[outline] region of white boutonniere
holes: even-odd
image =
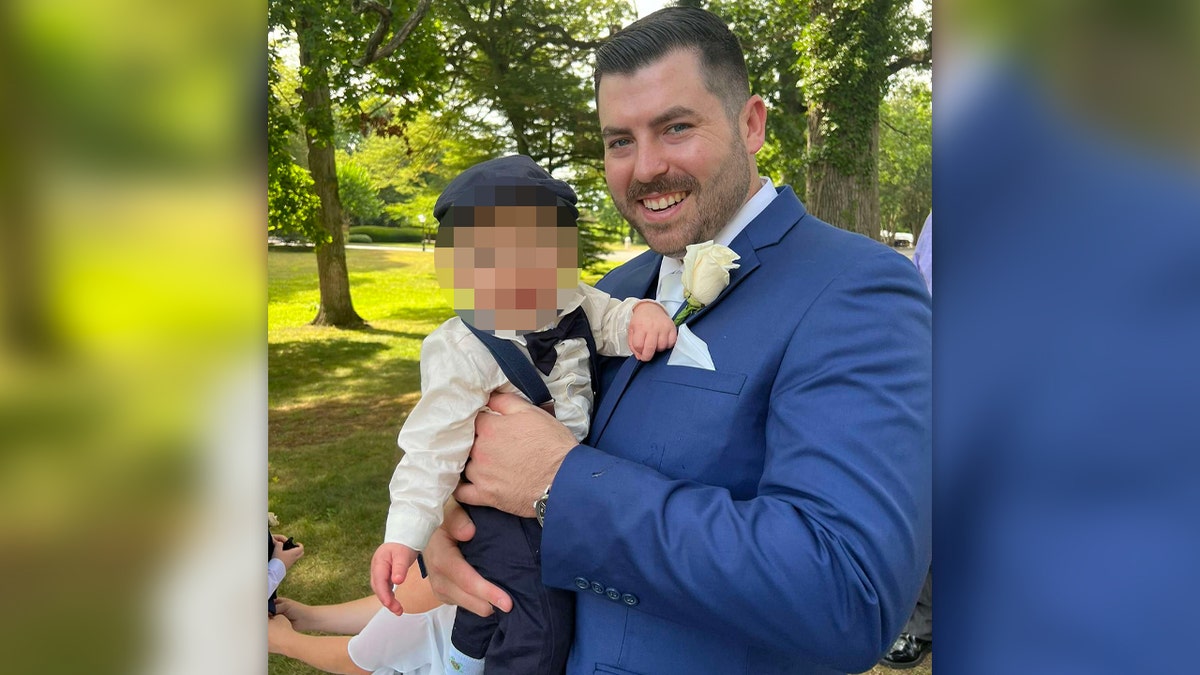
[[[676,325],[680,325],[689,316],[714,301],[728,285],[730,280],[730,270],[740,267],[734,262],[741,257],[727,246],[716,244],[712,240],[698,244],[687,245],[683,263],[682,282],[686,306],[674,320]]]

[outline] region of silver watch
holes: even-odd
[[[544,522],[546,507],[551,486],[549,484],[543,493],[533,504],[536,519],[540,526],[544,526]]]

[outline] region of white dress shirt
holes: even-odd
[[[493,392],[521,393],[507,379],[490,351],[476,338],[458,316],[443,323],[423,341],[420,361],[422,396],[403,425],[397,442],[404,453],[390,482],[391,502],[385,532],[385,542],[397,542],[421,551],[442,520],[443,504],[457,485],[474,440],[474,420]],[[555,346],[557,359],[549,375],[543,377],[553,401],[556,417],[581,441],[587,434],[593,401],[588,349],[582,337],[562,341]],[[566,307],[560,317],[582,306],[592,329],[598,353],[608,356],[630,356],[626,334],[634,307],[644,301],[634,297],[621,302],[581,282],[577,298]],[[509,338],[527,355],[523,336]]]
[[[271,558],[268,562],[268,598],[275,592],[285,576],[287,571],[283,561],[277,558]]]
[[[729,246],[739,233],[773,201],[777,193],[770,178],[760,176],[761,184],[759,190],[747,201],[724,228],[719,232],[713,241],[718,244]],[[656,297],[673,316],[684,301],[681,279],[683,260],[664,256],[659,271],[659,283]],[[668,279],[670,275],[678,275],[680,280]]]

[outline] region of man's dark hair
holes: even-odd
[[[631,74],[676,50],[691,50],[699,53],[706,89],[721,100],[728,116],[734,120],[750,95],[748,76],[742,49],[737,39],[721,19],[707,10],[690,7],[666,7],[642,18],[612,35],[597,49],[594,82],[597,97],[601,78],[607,74]]]

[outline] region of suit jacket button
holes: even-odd
[[[600,582],[593,581],[590,586],[592,591],[597,594],[602,595],[605,593],[605,588]]]
[[[573,580],[576,587],[582,590],[588,589],[591,583],[586,579],[582,577],[577,577]]]
[[[628,593],[621,596],[621,601],[628,606],[632,607],[639,603],[639,599],[635,595]]]
[[[619,591],[614,588],[610,587],[605,590],[605,595],[611,600],[616,601],[620,599],[621,595]]]

